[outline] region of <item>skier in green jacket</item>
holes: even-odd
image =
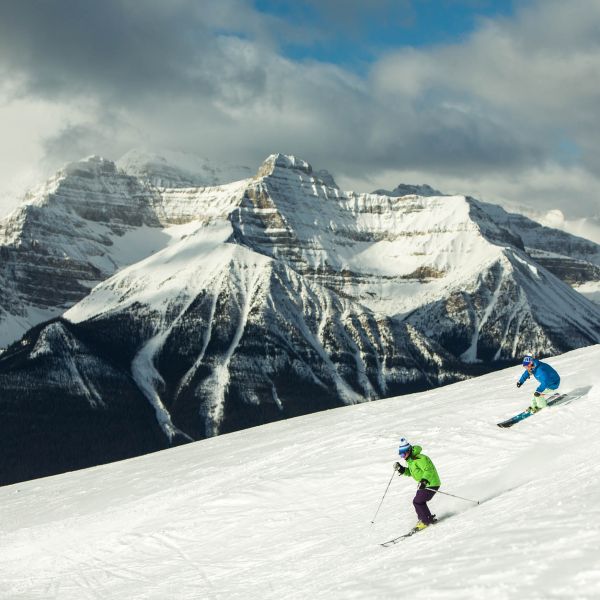
[[[419,482],[419,487],[413,500],[413,504],[419,519],[415,527],[417,531],[425,528],[431,524],[436,522],[435,515],[432,515],[427,504],[433,497],[440,486],[441,482],[436,469],[429,457],[421,453],[422,448],[416,445],[412,446],[405,437],[401,437],[398,453],[407,463],[406,467],[397,462],[393,465],[400,475],[410,476]]]

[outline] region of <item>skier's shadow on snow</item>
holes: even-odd
[[[568,404],[583,397],[587,395],[587,393],[591,390],[593,386],[589,385],[588,386],[584,386],[580,388],[577,388],[566,393],[566,398],[556,403],[555,406],[560,405]]]

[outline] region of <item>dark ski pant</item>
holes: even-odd
[[[426,503],[432,499],[439,487],[438,486],[427,489],[418,489],[416,494],[413,500],[413,504],[419,520],[428,525],[432,522],[432,515]]]

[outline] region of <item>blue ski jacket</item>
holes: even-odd
[[[546,389],[550,389],[554,390],[557,389],[560,383],[560,377],[556,371],[549,365],[536,359],[533,360],[534,366],[531,372],[539,384],[535,391],[542,392]],[[522,384],[528,379],[530,375],[526,369],[518,382]]]

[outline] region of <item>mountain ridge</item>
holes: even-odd
[[[30,296],[33,307],[55,311],[54,319],[25,333],[0,354],[0,408],[15,415],[5,439],[6,482],[25,472],[38,477],[39,452],[59,457],[55,472],[81,466],[82,443],[92,464],[307,413],[434,387],[505,365],[523,353],[549,355],[600,342],[600,309],[535,261],[530,251],[549,252],[544,229],[466,196],[388,196],[343,192],[303,159],[277,154],[268,157],[255,177],[213,187],[163,189],[120,171],[115,164],[96,156],[66,169],[22,210],[0,224],[0,253],[8,257],[0,276],[13,281],[3,296],[15,304]],[[560,238],[562,253],[553,253],[555,260],[585,263],[593,278],[597,246],[568,236]],[[40,437],[36,452],[28,451],[27,436],[55,421],[60,435]],[[85,447],[85,431],[93,440],[99,423],[104,423],[103,444],[118,440],[111,449]],[[55,340],[46,352],[35,350],[39,340]],[[132,406],[130,416],[119,399],[120,388]],[[70,441],[68,431],[75,425],[83,438]],[[59,289],[54,288],[53,273],[63,276]],[[4,320],[10,320],[10,307],[4,307]],[[20,404],[28,408],[19,422]],[[58,403],[62,396],[74,402]]]

